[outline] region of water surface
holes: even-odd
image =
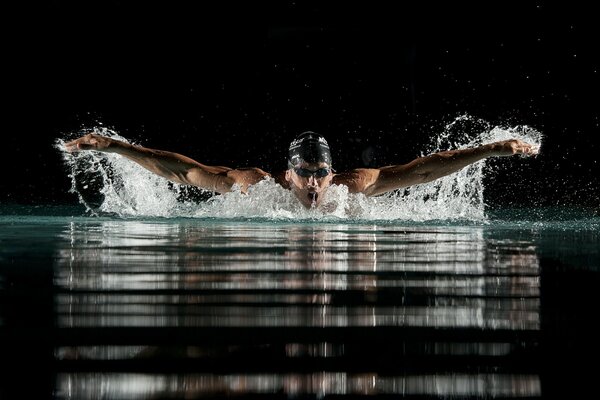
[[[600,218],[590,210],[570,209],[536,210],[495,210],[483,221],[270,220],[258,218],[117,217],[110,215],[93,215],[78,207],[20,207],[4,205],[0,217],[0,331],[3,353],[15,368],[4,375],[2,387],[7,398],[31,391],[40,399],[123,398],[131,399],[251,396],[310,397],[381,395],[414,397],[511,398],[539,398],[558,393],[574,394],[583,389],[592,370],[582,366],[581,360],[597,351],[594,323],[600,256]]]

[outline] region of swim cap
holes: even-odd
[[[312,163],[324,162],[331,166],[331,157],[329,145],[324,137],[312,131],[308,131],[302,133],[292,141],[289,148],[288,163],[289,169],[299,165],[303,162]]]

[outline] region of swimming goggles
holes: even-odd
[[[321,168],[314,171],[304,168],[296,168],[294,169],[295,173],[301,177],[307,177],[314,176],[318,178],[322,178],[330,174],[331,170],[331,168]]]

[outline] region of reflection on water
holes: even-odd
[[[407,395],[450,396],[509,397],[526,397],[539,396],[541,391],[539,380],[536,376],[526,375],[476,374],[428,375],[421,375],[394,377],[377,375],[373,373],[351,374],[340,372],[320,372],[309,374],[199,375],[174,376],[170,375],[115,374],[106,375],[98,374],[72,374],[59,376],[60,394],[72,398],[88,398],[90,393],[102,393],[102,398],[116,398],[141,399],[168,394],[181,397],[214,395],[229,396],[282,393],[288,396],[311,395],[321,397],[328,395],[387,395],[392,394]]]
[[[54,358],[65,366],[57,376],[57,397],[77,399],[100,393],[102,398],[125,398],[219,396],[279,393],[287,396],[310,395],[404,394],[433,396],[530,397],[540,396],[540,379],[531,365],[512,372],[515,355],[535,344],[535,332],[540,329],[540,266],[534,243],[526,240],[499,240],[486,236],[485,227],[384,227],[380,226],[234,223],[210,224],[193,222],[107,221],[91,225],[72,222],[60,235],[63,240],[55,252],[54,287],[55,324],[59,328],[77,331],[55,347]],[[120,363],[122,372],[104,370],[107,362]],[[173,368],[180,373],[160,373]],[[513,335],[520,331],[525,335],[516,339]]]
[[[539,329],[539,267],[534,247],[528,242],[491,243],[484,240],[482,228],[432,230],[419,228],[404,231],[384,230],[373,227],[350,228],[341,224],[317,228],[309,226],[277,226],[267,229],[259,225],[207,227],[175,224],[152,224],[132,221],[127,223],[108,222],[93,229],[79,229],[74,223],[64,235],[69,246],[58,251],[54,284],[62,290],[56,296],[57,324],[62,327],[175,327],[179,326],[266,327],[354,327],[397,326],[420,327],[473,327],[499,329]]]
[[[485,226],[389,226],[383,225],[234,222],[195,220],[125,220],[73,219],[69,222],[46,225],[43,232],[22,223],[10,225],[0,236],[6,247],[0,249],[0,261],[17,260],[36,266],[25,271],[18,267],[0,275],[0,290],[18,299],[29,299],[42,319],[23,323],[18,314],[0,310],[4,342],[39,343],[35,354],[46,354],[46,368],[37,372],[51,375],[53,397],[68,399],[96,398],[121,399],[216,397],[275,394],[287,397],[341,395],[393,395],[479,397],[541,397],[542,385],[538,353],[543,320],[541,310],[541,260],[538,245],[531,236],[499,234]],[[15,276],[31,287],[14,289]],[[40,244],[37,253],[28,243]]]

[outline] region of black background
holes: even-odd
[[[95,126],[106,126],[145,146],[180,152],[204,163],[233,166],[258,166],[273,172],[284,168],[286,148],[293,136],[305,130],[315,130],[329,138],[336,169],[406,163],[420,154],[445,125],[464,113],[496,125],[526,124],[543,132],[546,137],[541,155],[533,160],[501,160],[499,171],[487,179],[487,202],[504,205],[582,205],[600,209],[598,150],[599,30],[591,7],[571,2],[561,5],[545,2],[303,2],[299,1],[241,2],[114,1],[52,1],[42,4],[26,3],[5,12],[9,28],[4,36],[5,112],[0,202],[25,204],[76,203],[59,153],[52,145],[57,138],[73,137]]]

